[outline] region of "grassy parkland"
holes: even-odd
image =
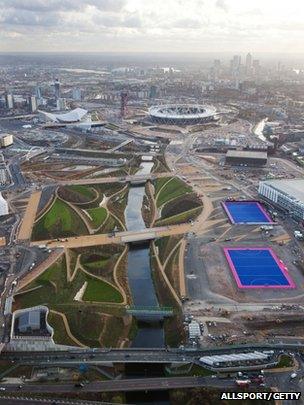
[[[195,220],[202,210],[202,205],[200,200],[189,185],[177,177],[164,177],[154,181],[154,196],[156,204],[158,210],[158,214],[155,223],[156,226],[172,225],[192,221],[190,220]]]
[[[34,224],[32,235],[32,240],[36,241],[69,237],[100,233],[106,233],[115,229],[120,231],[125,230],[125,225],[124,212],[127,202],[129,186],[125,184],[115,183],[104,184],[84,185],[74,185],[58,187],[53,196],[52,200],[38,216]]]
[[[127,339],[132,328],[132,318],[125,315],[125,306],[128,300],[123,288],[125,280],[125,262],[120,259],[125,256],[125,250],[123,246],[109,245],[85,249],[83,248],[66,252],[69,257],[64,254],[51,266],[16,294],[14,298],[14,309],[28,308],[38,305],[46,305],[50,310],[48,322],[54,329],[54,339],[56,343],[77,346],[105,347],[115,345],[119,346],[120,339]]]

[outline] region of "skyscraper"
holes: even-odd
[[[247,74],[251,73],[252,65],[252,56],[249,52],[246,57],[246,74]]]
[[[31,112],[35,112],[37,109],[37,100],[35,95],[31,96],[30,96],[28,101],[29,103],[29,108]]]
[[[72,96],[73,100],[77,101],[81,101],[82,97],[82,90],[79,88],[73,88],[72,92]]]
[[[232,74],[234,74],[238,72],[240,68],[241,62],[241,56],[238,55],[234,55],[233,58],[230,63],[231,71]]]
[[[8,109],[12,109],[14,108],[14,104],[13,95],[10,93],[6,93],[5,96],[6,108]]]
[[[60,83],[58,79],[56,79],[54,83],[54,90],[55,98],[58,99],[60,98]]]
[[[253,62],[252,67],[253,65],[254,74],[257,74],[255,75],[259,74],[260,70],[260,61],[256,59],[254,59]]]

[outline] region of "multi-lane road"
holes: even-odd
[[[67,393],[75,391],[94,392],[112,392],[127,391],[164,390],[180,388],[205,387],[215,387],[224,388],[233,387],[235,384],[233,379],[220,379],[209,377],[178,377],[156,378],[126,379],[103,381],[96,381],[86,384],[82,387],[75,387],[75,384],[68,383],[66,384],[23,384],[23,386],[11,384],[1,384],[1,387],[5,388],[7,392],[15,392],[48,393]]]

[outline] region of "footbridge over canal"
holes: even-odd
[[[138,306],[131,306],[126,308],[126,313],[134,316],[145,317],[155,316],[160,317],[167,317],[172,316],[174,311],[172,307],[158,307]]]

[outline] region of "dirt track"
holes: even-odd
[[[41,191],[37,191],[33,193],[32,194],[28,202],[26,210],[19,230],[18,237],[19,240],[27,240],[31,238],[31,237],[33,226],[35,219],[41,195]]]

